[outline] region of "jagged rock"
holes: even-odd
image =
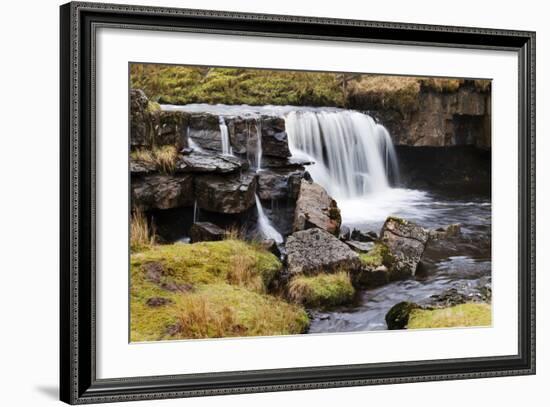
[[[152,144],[152,125],[148,108],[148,104],[149,102],[147,97],[143,91],[139,89],[130,89],[130,145],[133,147],[150,147]]]
[[[182,156],[178,161],[176,165],[176,172],[186,172],[209,173],[230,173],[241,169],[243,165],[242,161],[238,158],[229,156],[216,155],[203,152],[195,151],[187,155]]]
[[[461,226],[458,222],[454,224],[451,224],[444,227],[429,230],[429,235],[430,239],[435,240],[452,238],[457,237],[461,235]]]
[[[264,200],[268,200],[289,198],[294,200],[297,199],[300,189],[300,184],[304,174],[304,169],[287,169],[265,170],[258,173],[258,193],[260,198]]]
[[[378,240],[378,236],[375,231],[374,233],[373,231],[363,232],[357,229],[353,229],[351,233],[351,239],[356,241],[365,242],[375,242]]]
[[[156,175],[149,175],[137,177],[132,177],[131,186],[132,191],[131,198],[132,207],[139,207],[144,210],[155,209],[166,209],[189,206],[193,205],[193,180],[191,175],[187,174],[182,174],[168,175],[158,174]]]
[[[341,216],[335,200],[317,183],[301,180],[299,196],[296,205],[293,229],[295,231],[316,227],[323,229],[335,235],[338,235],[341,223]]]
[[[141,160],[137,160],[131,159],[130,162],[130,171],[132,175],[142,175],[151,173],[156,172],[157,169],[154,163],[149,162]]]
[[[187,131],[189,119],[188,113],[179,111],[158,111],[151,114],[151,118],[154,130],[154,145],[157,146],[171,145],[175,146],[178,150],[187,147]]]
[[[287,253],[288,272],[292,275],[297,274],[317,274],[323,272],[333,272],[342,269],[354,272],[360,269],[361,266],[358,255],[345,244],[329,233],[319,228],[314,228],[295,232],[289,236],[285,245]]]
[[[284,158],[290,157],[291,155],[288,145],[288,137],[285,128],[285,122],[284,118],[267,116],[262,116],[261,120],[262,140],[262,148],[264,156],[270,156]]]
[[[389,330],[405,329],[408,324],[411,311],[420,308],[418,304],[404,301],[396,304],[386,313],[385,319],[387,326]]]
[[[308,159],[296,157],[281,158],[275,157],[271,157],[267,156],[262,158],[262,168],[300,168],[304,166],[314,164],[314,161]]]
[[[349,240],[345,242],[351,248],[355,251],[361,253],[366,253],[373,249],[376,243],[372,242],[362,242],[351,240]]]
[[[351,231],[349,227],[344,225],[341,225],[339,235],[340,240],[345,241],[347,241],[351,239]]]
[[[221,152],[222,150],[220,125],[218,116],[206,113],[196,113],[189,116],[189,136],[200,148]]]
[[[195,187],[197,203],[200,208],[214,212],[229,214],[235,214],[243,212],[255,205],[255,196],[257,183],[255,174],[245,172],[242,176],[238,174],[234,175],[221,176],[211,175],[203,175],[195,177]]]
[[[429,232],[412,222],[400,218],[390,217],[385,221],[380,234],[381,240],[388,248],[392,257],[391,271],[393,275],[414,276],[419,262],[424,251],[429,238]]]
[[[225,230],[212,223],[208,222],[197,222],[192,225],[190,230],[190,234],[191,242],[194,243],[202,241],[218,241],[222,240],[225,236]]]

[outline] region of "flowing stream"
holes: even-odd
[[[379,232],[384,220],[391,215],[399,216],[415,222],[426,228],[434,228],[460,222],[463,237],[456,241],[429,246],[424,255],[422,270],[413,278],[388,284],[379,288],[360,291],[353,305],[327,311],[314,312],[310,332],[335,332],[386,329],[384,316],[391,307],[401,301],[422,302],[451,288],[467,295],[474,295],[491,284],[491,205],[489,197],[471,196],[446,196],[427,191],[399,188],[399,168],[395,150],[388,131],[366,114],[337,108],[315,108],[288,106],[232,106],[199,104],[174,107],[162,106],[165,110],[178,109],[193,112],[207,112],[219,115],[223,154],[231,154],[228,135],[223,116],[236,115],[255,118],[256,135],[261,135],[261,114],[284,116],[291,156],[315,162],[307,168],[314,181],[322,185],[337,202],[341,212],[343,223],[351,229]],[[260,200],[256,195],[256,205],[258,213],[258,229],[263,237],[282,243],[283,238],[266,215]],[[247,149],[250,166],[261,172],[262,149],[261,137],[249,137]]]

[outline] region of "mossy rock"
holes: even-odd
[[[386,324],[389,330],[405,329],[409,323],[410,317],[411,312],[419,307],[419,305],[411,302],[404,301],[394,305],[388,312],[385,317]]]
[[[319,274],[315,276],[304,276],[302,275],[294,277],[290,282],[288,288],[288,296],[293,301],[303,304],[308,307],[313,308],[323,307],[324,308],[347,304],[353,301],[355,291],[348,272],[338,272],[333,274]]]
[[[492,321],[491,312],[491,305],[484,303],[466,303],[450,307],[430,310],[428,309],[415,309],[410,312],[407,328],[412,329],[444,328],[459,327],[475,327],[490,326]]]

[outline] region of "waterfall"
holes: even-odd
[[[345,199],[354,198],[389,189],[391,176],[395,182],[399,174],[395,150],[389,134],[383,126],[376,123],[370,116],[354,111],[343,110],[311,109],[300,111],[291,111],[285,117],[290,151],[294,157],[301,157],[313,160],[315,164],[307,168],[314,180],[323,186],[333,197]]]
[[[262,150],[262,142],[261,138],[262,129],[261,118],[257,117],[254,118],[256,131],[255,137],[250,136],[254,133],[251,133],[250,122],[247,123],[247,132],[248,136],[247,143],[247,159],[250,164],[251,168],[255,169],[256,172],[261,171],[261,164],[263,151]]]
[[[223,117],[224,116],[219,116],[219,124],[221,136],[222,152],[222,154],[227,155],[233,155],[232,149],[230,143],[229,134],[227,126]]]
[[[270,221],[265,214],[260,200],[257,194],[255,196],[256,203],[256,207],[258,212],[258,228],[261,235],[266,239],[271,239],[278,243],[282,243],[283,239],[282,235],[276,230]]]

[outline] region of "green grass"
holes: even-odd
[[[149,98],[155,102],[174,104],[203,103],[210,103],[263,105],[267,104],[287,105],[335,106],[340,107],[367,106],[373,110],[387,108],[402,112],[416,110],[419,94],[422,89],[440,92],[454,92],[466,82],[460,79],[410,77],[366,74],[351,74],[228,68],[191,67],[153,64],[132,64],[130,68],[131,87],[142,89]],[[489,80],[476,80],[473,87],[480,91],[487,91],[491,85]]]
[[[131,341],[145,341],[169,339],[206,338],[238,336],[295,334],[303,332],[310,322],[303,308],[267,293],[267,288],[282,266],[279,260],[272,254],[256,246],[237,240],[230,239],[225,241],[188,244],[156,245],[146,250],[131,254]],[[166,300],[166,305],[150,306],[147,302],[153,298],[162,298]],[[148,271],[152,266],[159,271],[153,278]],[[165,287],[177,287],[181,290],[169,290]]]
[[[365,266],[373,269],[379,266],[383,265],[387,265],[391,263],[391,254],[388,248],[385,244],[377,242],[371,250],[366,253],[360,253],[359,256],[361,263]]]
[[[353,299],[355,292],[351,282],[348,272],[339,272],[332,274],[321,274],[314,276],[296,276],[290,281],[288,289],[288,295],[291,300],[309,307],[327,307],[340,305],[351,302]]]
[[[411,311],[407,328],[412,329],[440,328],[459,327],[466,327],[487,326],[491,326],[491,305],[483,303],[466,303],[447,308],[428,310],[416,309]]]

